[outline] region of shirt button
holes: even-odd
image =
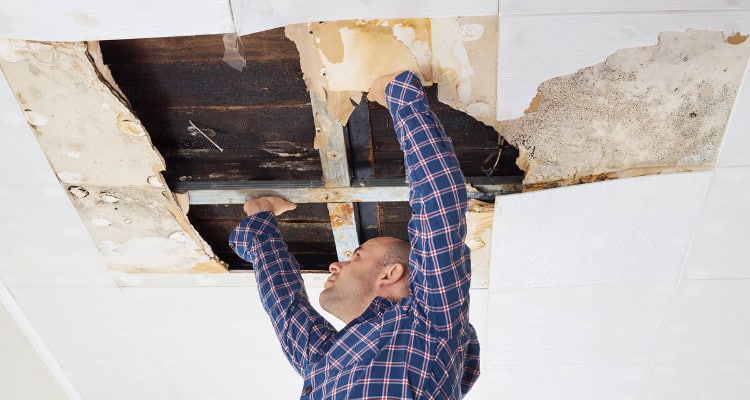
[[[313,389],[312,387],[308,387],[304,389],[304,394],[306,395],[310,395],[312,393]]]

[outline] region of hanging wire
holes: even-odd
[[[496,172],[502,156],[502,149],[505,143],[505,139],[501,137],[499,142],[497,146],[485,159],[482,163],[481,168],[487,177],[492,178],[495,172]],[[486,167],[492,161],[494,157],[494,161],[491,167]]]

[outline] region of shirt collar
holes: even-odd
[[[367,309],[358,317],[351,321],[349,325],[356,324],[367,321],[372,319],[381,317],[385,311],[393,307],[395,303],[385,298],[378,296],[376,296],[371,303]]]

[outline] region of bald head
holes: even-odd
[[[322,307],[347,323],[361,314],[377,295],[393,301],[397,301],[410,294],[408,283],[410,246],[408,242],[390,237],[381,237],[369,240],[356,249],[350,260],[331,263],[329,269],[331,273],[320,296],[320,303]]]

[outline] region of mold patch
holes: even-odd
[[[748,43],[733,45],[726,43],[721,32],[690,30],[684,32],[662,32],[656,46],[619,50],[602,63],[581,70],[574,74],[545,81],[539,88],[539,94],[528,111],[539,109],[520,118],[501,122],[498,127],[503,136],[520,150],[519,166],[526,171],[525,189],[572,184],[622,176],[641,175],[678,170],[695,170],[709,167],[714,164],[750,51]]]

